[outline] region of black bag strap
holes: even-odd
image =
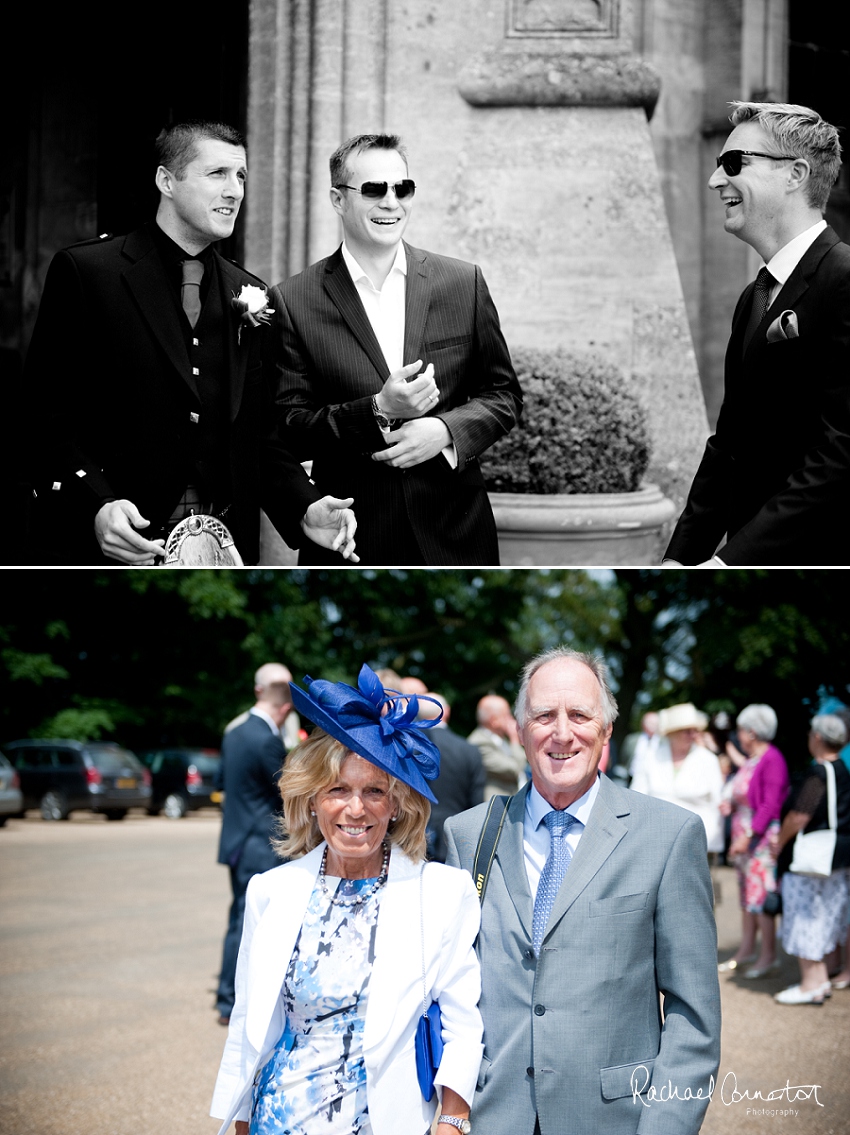
[[[491,798],[474,857],[472,873],[480,901],[483,905],[484,896],[498,841],[501,834],[511,797],[504,795],[497,795]]]

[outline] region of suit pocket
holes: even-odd
[[[648,891],[630,895],[615,896],[593,901],[589,905],[589,916],[594,917],[608,915],[617,915],[645,909],[648,897]]]
[[[622,1098],[630,1095],[635,1098],[650,1086],[654,1062],[654,1058],[618,1066],[600,1069],[601,1087],[603,1098],[610,1100]]]
[[[464,334],[424,343],[423,348],[426,357],[428,353],[456,346],[466,346],[470,340],[469,334]]]
[[[479,1070],[476,1088],[477,1090],[481,1090],[485,1085],[491,1063],[490,1059],[485,1056],[482,1056],[481,1064]]]

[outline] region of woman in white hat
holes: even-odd
[[[633,790],[676,804],[699,815],[705,825],[708,852],[723,851],[724,842],[720,803],[724,779],[716,755],[699,743],[708,723],[708,718],[690,703],[682,703],[659,711],[659,731],[663,741],[639,763],[630,785]]]

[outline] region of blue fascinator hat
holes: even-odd
[[[438,803],[427,782],[439,776],[440,754],[435,743],[424,732],[436,725],[442,716],[426,721],[416,722],[419,698],[384,689],[378,677],[367,664],[363,664],[359,673],[357,689],[343,682],[336,683],[304,676],[307,692],[292,682],[290,686],[293,705],[297,711],[349,749],[391,776],[405,783],[433,803]]]

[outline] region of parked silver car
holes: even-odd
[[[22,815],[24,810],[22,793],[20,789],[18,775],[3,753],[0,753],[0,828],[4,825],[10,816]]]

